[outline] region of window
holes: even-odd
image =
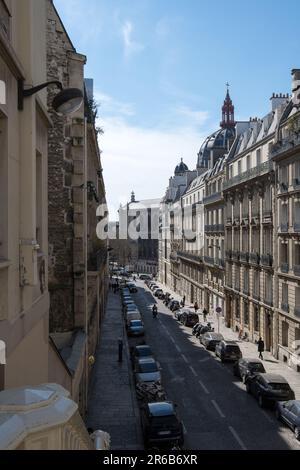
[[[300,244],[295,242],[294,247],[294,266],[299,268],[300,264]]]
[[[285,165],[281,167],[280,172],[280,184],[282,184],[286,186],[284,187],[288,187],[288,167],[289,166]]]
[[[254,270],[253,273],[253,293],[254,297],[258,299],[260,295],[260,272],[256,270]]]
[[[282,346],[288,347],[289,331],[289,326],[287,322],[283,321],[282,324]]]
[[[238,174],[241,174],[242,170],[242,162],[240,159],[238,162]]]
[[[245,268],[244,271],[244,293],[248,295],[249,291],[249,272],[247,268]]]
[[[280,246],[280,263],[283,264],[288,264],[288,243],[281,243]]]
[[[272,279],[272,275],[267,273],[265,273],[265,290],[264,294],[265,298],[265,302],[269,304],[270,305],[272,305],[273,297]]]
[[[244,323],[245,325],[249,325],[249,306],[247,301],[244,301]]]
[[[294,199],[294,218],[293,216],[295,226],[298,225],[300,226],[300,199]],[[294,227],[297,229],[298,229],[298,227]]]
[[[236,290],[239,290],[240,286],[240,269],[237,265],[235,268],[235,286]]]
[[[251,166],[251,155],[247,155],[246,164],[247,166],[247,170],[250,170]]]
[[[235,301],[235,317],[238,319],[240,319],[240,307],[239,298],[236,298]]]
[[[257,149],[256,154],[256,164],[257,166],[261,164],[261,149]]]
[[[254,322],[254,331],[258,332],[260,329],[259,312],[259,307],[255,305],[253,308]]]
[[[288,302],[288,284],[283,283],[282,286],[282,309],[286,311],[287,310]]]

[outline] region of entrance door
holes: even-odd
[[[265,348],[268,352],[269,351],[272,349],[272,320],[271,313],[269,312],[265,312]]]

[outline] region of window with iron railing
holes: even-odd
[[[244,218],[248,218],[249,216],[249,201],[247,192],[244,192],[242,204],[242,217]]]
[[[288,300],[288,284],[286,283],[282,283],[281,286],[282,291],[281,292],[281,309],[287,312],[289,311]]]
[[[267,185],[265,189],[265,191],[263,199],[263,212],[265,216],[267,214],[265,213],[270,213],[272,210],[272,193],[271,186],[269,185]]]
[[[244,324],[248,326],[249,324],[249,306],[248,301],[244,301],[243,303],[244,317]]]
[[[294,198],[293,214],[294,230],[294,231],[299,232],[300,232],[300,199],[298,198]]]
[[[257,149],[256,154],[256,164],[257,166],[261,164],[261,149]]]
[[[259,308],[256,304],[253,308],[254,324],[254,331],[258,332],[260,329],[259,312]]]
[[[260,232],[259,228],[254,228],[253,226],[252,231],[252,243],[251,252],[255,253],[259,253],[260,251]]]
[[[268,228],[264,228],[263,231],[263,250],[264,254],[268,254],[272,255],[273,237],[272,239],[273,234],[272,233],[272,229]]]
[[[247,228],[243,228],[242,231],[242,251],[245,253],[249,252],[249,230]]]
[[[268,273],[265,273],[265,282],[264,295],[264,299],[267,304],[272,306],[273,304],[273,292],[272,275]]]
[[[244,284],[243,286],[244,294],[248,295],[249,293],[249,273],[248,269],[245,268],[244,271],[244,280],[243,278]]]
[[[238,290],[240,289],[240,269],[237,265],[235,268],[235,289]]]
[[[257,191],[254,191],[253,197],[252,200],[251,207],[252,217],[257,217],[259,214],[259,195]]]
[[[256,270],[254,270],[253,273],[253,295],[258,301],[260,297],[260,272]]]

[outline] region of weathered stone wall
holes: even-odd
[[[65,331],[73,329],[76,324],[74,313],[74,297],[75,293],[74,270],[74,252],[78,253],[83,265],[82,231],[76,226],[79,218],[75,213],[76,205],[74,190],[72,186],[77,175],[76,183],[80,186],[84,181],[83,146],[79,148],[80,158],[74,158],[74,141],[73,136],[76,132],[76,122],[74,125],[74,116],[67,118],[61,117],[51,109],[52,98],[57,94],[57,87],[51,85],[48,89],[48,101],[53,127],[49,132],[48,175],[49,210],[49,273],[50,309],[50,331]],[[56,80],[62,81],[64,87],[74,86],[76,79],[83,85],[83,73],[84,57],[77,54],[50,0],[47,1],[47,81]],[[78,189],[78,202],[82,209],[83,191]],[[80,233],[79,240],[74,240],[75,232]],[[83,221],[79,220],[81,226]]]

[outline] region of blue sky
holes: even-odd
[[[300,0],[251,0],[212,0],[53,0],[77,51],[87,56],[86,77],[94,78],[95,96],[100,105],[100,123],[105,132],[100,141],[108,200],[113,215],[120,202],[126,202],[133,188],[138,199],[163,196],[168,180],[181,156],[191,169],[196,165],[197,153],[204,137],[219,126],[221,108],[226,90],[225,83],[229,80],[231,96],[235,105],[236,119],[244,120],[256,116],[261,117],[269,111],[271,93],[291,92],[291,69],[300,67],[299,22]]]

